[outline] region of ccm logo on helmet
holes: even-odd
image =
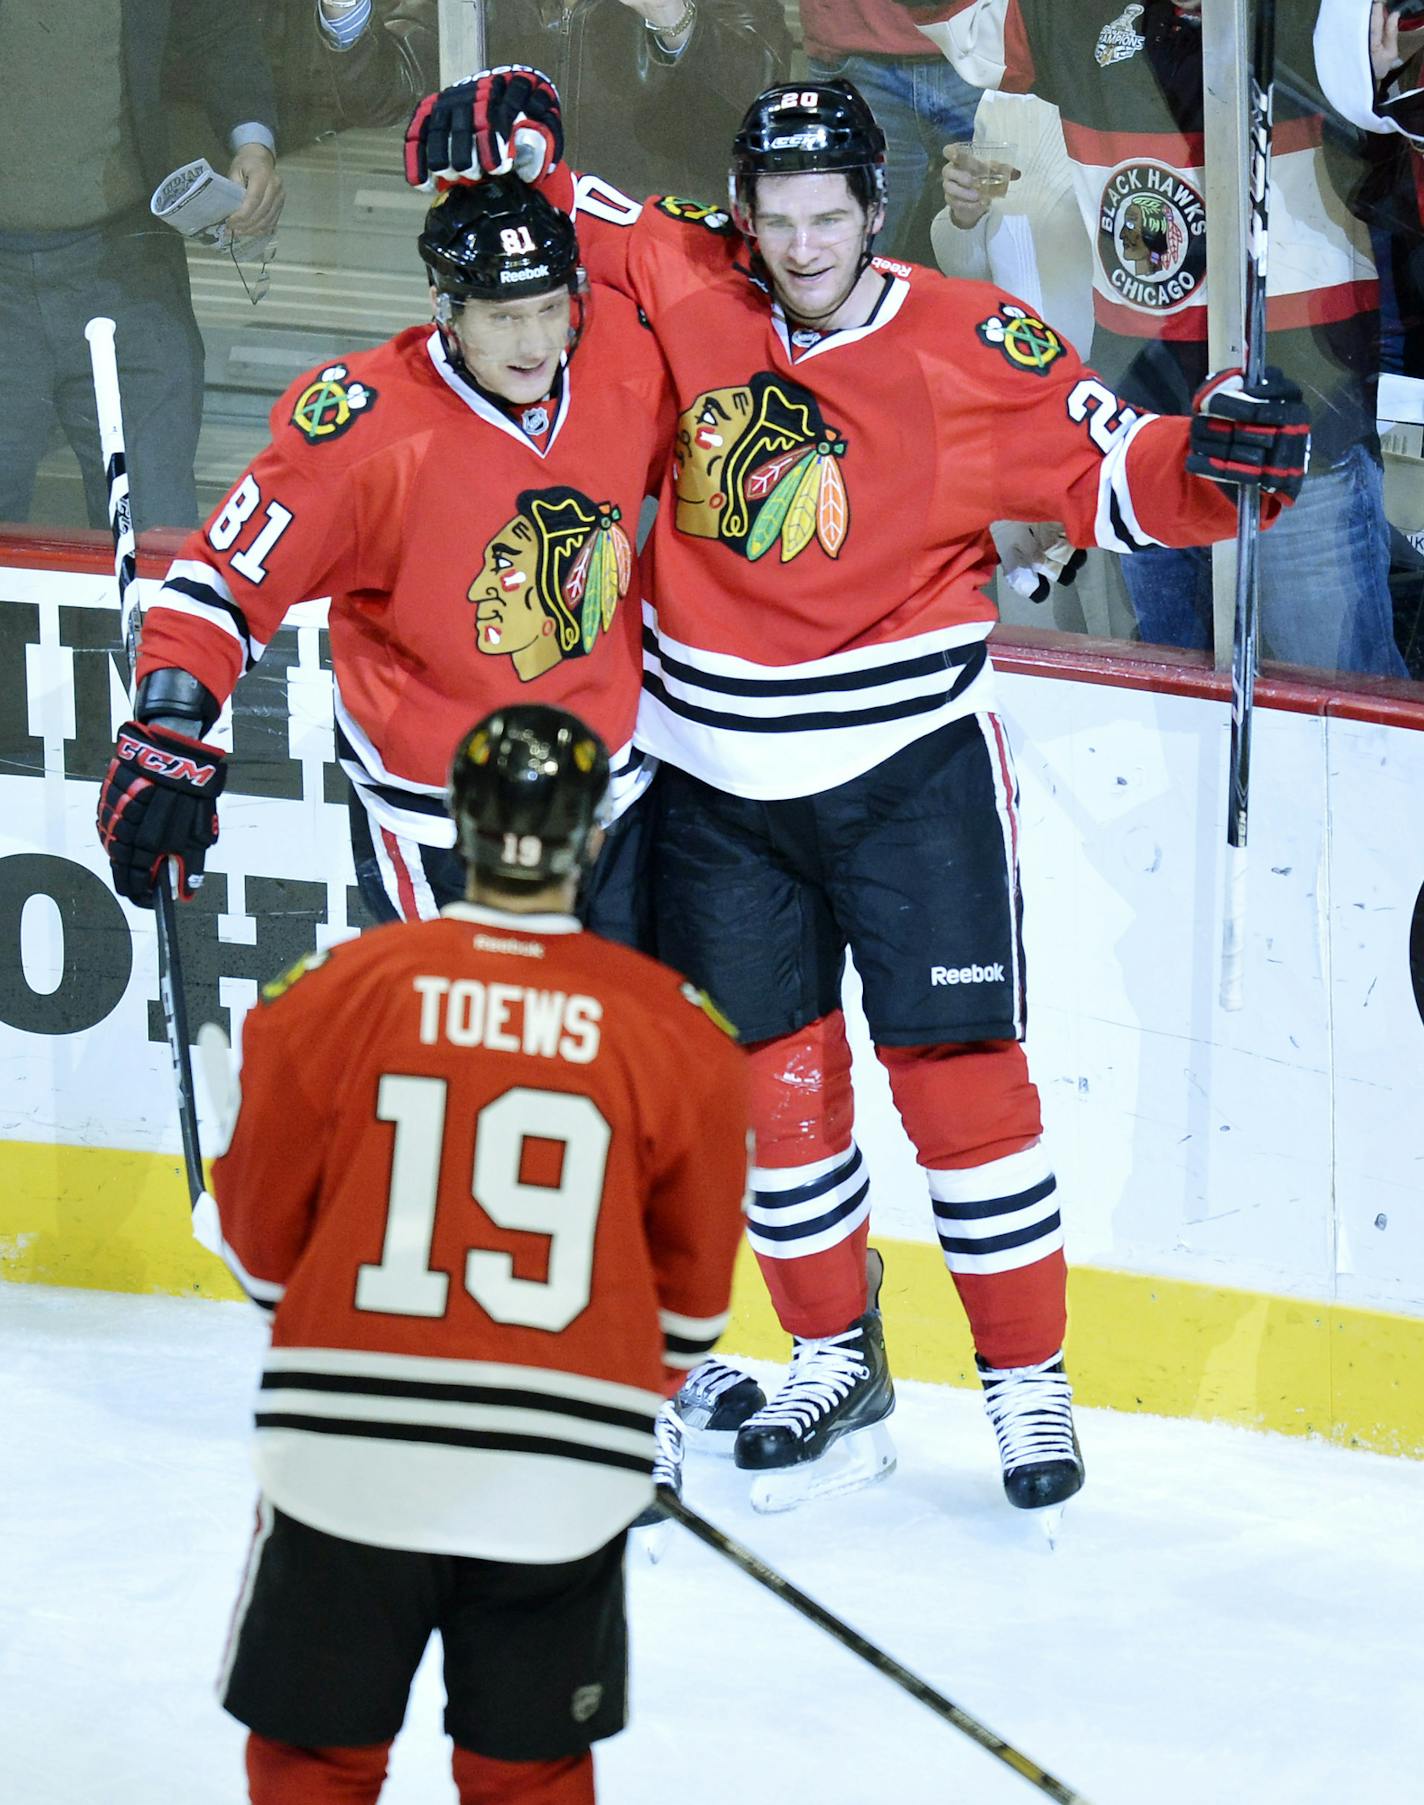
[[[959,968],[950,968],[935,966],[931,968],[931,986],[1004,982],[1005,970],[1003,964],[997,962],[987,966],[976,964]]]
[[[212,764],[198,765],[191,757],[168,753],[121,733],[118,738],[116,750],[118,757],[126,762],[136,763],[140,768],[155,775],[186,781],[202,787],[210,782],[216,773],[216,766]]]

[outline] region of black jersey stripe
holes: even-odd
[[[983,641],[976,640],[961,646],[945,648],[891,664],[876,665],[855,670],[791,678],[756,678],[722,675],[674,658],[665,650],[650,626],[643,626],[643,649],[655,654],[664,674],[699,688],[724,694],[775,699],[786,697],[878,688],[882,685],[909,680],[964,665],[983,650]]]
[[[757,1208],[775,1210],[808,1201],[833,1189],[852,1178],[864,1162],[858,1148],[852,1148],[851,1152],[832,1170],[802,1185],[787,1189],[762,1189],[753,1184],[752,1193]]]
[[[1154,542],[1137,536],[1130,528],[1120,505],[1118,496],[1110,480],[1108,497],[1109,505],[1109,513],[1113,529],[1121,544],[1133,551],[1141,551],[1150,549]]]
[[[748,1217],[747,1233],[750,1239],[778,1242],[792,1241],[815,1235],[833,1226],[855,1212],[868,1194],[869,1182],[868,1177],[854,1193],[820,1216],[795,1223],[767,1225],[755,1217]]]
[[[650,1431],[653,1423],[652,1411],[627,1409],[557,1394],[487,1385],[377,1377],[367,1375],[291,1370],[268,1370],[263,1373],[260,1389],[264,1391],[288,1389],[385,1398],[418,1398],[457,1404],[536,1410],[638,1431]]]
[[[709,1352],[715,1346],[720,1335],[713,1335],[702,1338],[695,1338],[671,1334],[664,1334],[664,1350],[667,1355],[675,1357],[680,1361],[699,1358]]]
[[[615,1449],[546,1437],[493,1430],[473,1430],[444,1425],[321,1417],[308,1414],[258,1411],[254,1420],[258,1430],[287,1430],[343,1437],[441,1445],[488,1452],[526,1453],[612,1466],[650,1476],[654,1454],[638,1455]]]
[[[228,615],[236,626],[246,649],[246,670],[254,668],[256,661],[253,655],[253,642],[249,624],[244,613],[238,605],[211,586],[186,577],[170,577],[165,580],[155,605],[161,605],[162,590],[174,591],[202,606]]]
[[[344,766],[354,766],[359,775],[354,777],[349,769],[347,774],[359,789],[384,801],[391,807],[426,816],[448,818],[448,812],[442,797],[422,793],[380,781],[370,773],[360,755],[344,732],[338,719],[335,723],[335,757]]]
[[[1037,1239],[1047,1237],[1061,1228],[1061,1214],[1056,1210],[1040,1221],[1018,1229],[994,1236],[982,1238],[954,1237],[941,1232],[938,1237],[941,1246],[947,1254],[984,1255],[1006,1251],[1023,1246]]]
[[[702,707],[671,695],[657,675],[645,670],[643,688],[671,712],[692,722],[721,729],[771,734],[848,728],[911,718],[941,710],[958,698],[982,671],[988,654],[981,641],[976,647],[974,655],[949,690],[859,709],[794,714],[770,717],[745,716],[717,709]]]
[[[937,1197],[932,1198],[934,1213],[937,1219],[951,1221],[965,1221],[984,1220],[1031,1206],[1052,1194],[1056,1188],[1056,1177],[1051,1174],[1038,1184],[1020,1192],[983,1201],[950,1201]]]

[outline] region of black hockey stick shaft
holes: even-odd
[[[135,683],[141,620],[136,587],[136,542],[132,521],[113,320],[102,316],[89,320],[84,331],[89,346],[114,548],[122,642],[131,691]],[[160,999],[176,1084],[184,1166],[192,1207],[205,1192],[176,917],[169,862],[165,860],[156,875],[155,910]]]
[[[1233,632],[1231,724],[1227,832],[1227,879],[1223,929],[1221,1002],[1224,1009],[1240,1009],[1243,998],[1250,762],[1259,631],[1259,573],[1260,495],[1256,487],[1244,487],[1238,498],[1236,584]],[[1266,365],[1266,334],[1269,208],[1276,25],[1274,0],[1255,0],[1249,107],[1249,219],[1246,251],[1245,378],[1248,389],[1261,381]]]
[[[759,1584],[816,1625],[896,1685],[1013,1770],[1044,1795],[1064,1805],[1090,1805],[1086,1798],[1059,1780],[817,1602],[756,1555],[695,1512],[669,1489],[659,1489],[658,1501],[665,1513]]]

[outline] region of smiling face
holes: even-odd
[[[467,369],[480,387],[518,406],[542,400],[552,389],[560,360],[569,343],[571,323],[570,295],[563,288],[546,294],[495,300],[471,299],[455,306],[450,326],[457,339]]]
[[[759,175],[756,182],[753,226],[757,247],[776,294],[789,315],[825,331],[861,322],[881,279],[869,269],[860,269],[869,233],[881,229],[884,207],[878,205],[873,216],[857,201],[843,172],[811,172],[789,175]]]

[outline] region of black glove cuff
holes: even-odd
[[[141,680],[135,695],[134,718],[144,724],[162,720],[197,724],[196,738],[203,740],[218,719],[220,705],[210,691],[186,670],[174,667],[152,671]]]

